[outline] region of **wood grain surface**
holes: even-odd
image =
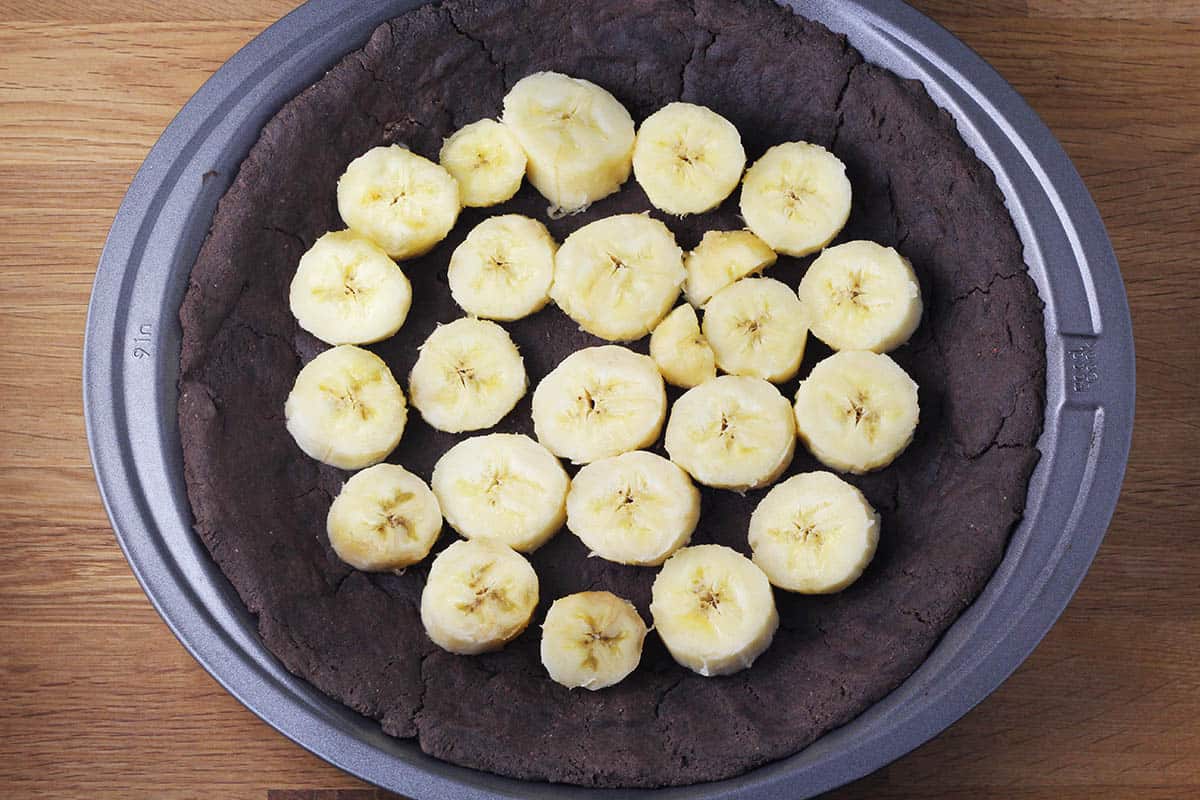
[[[291,744],[232,699],[184,651],[145,599],[115,543],[91,476],[81,407],[81,349],[90,284],[104,238],[127,184],[158,135],[184,102],[225,59],[290,7],[280,0],[0,0],[0,536],[0,797],[360,800],[385,796]],[[1200,797],[1200,426],[1192,415],[1200,388],[1196,325],[1200,301],[1200,0],[921,0],[916,4],[979,51],[1030,101],[1065,145],[1099,204],[1122,265],[1137,337],[1138,411],[1133,450],[1119,508],[1095,564],[1063,618],[1014,677],[960,722],[914,753],[829,797],[1039,800]]]

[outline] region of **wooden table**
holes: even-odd
[[[185,652],[149,605],[118,550],[97,494],[86,450],[80,390],[82,336],[94,268],[111,219],[138,164],[180,106],[226,58],[289,8],[287,0],[0,0],[0,536],[0,797],[360,799],[383,796],[288,742],[232,699]],[[1063,618],[1022,668],[983,704],[928,745],[832,797],[1039,800],[1200,797],[1200,415],[1196,326],[1200,305],[1200,0],[921,0],[920,6],[982,53],[1029,99],[1068,149],[1100,206],[1118,253],[1130,298],[1138,347],[1138,422],[1121,503],[1096,563]]]

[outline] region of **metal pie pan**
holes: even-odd
[[[359,3],[348,0],[313,0],[264,31],[226,63],[183,108],[148,155],[118,211],[99,264],[89,310],[84,359],[84,396],[89,442],[99,485],[120,545],[151,601],[187,649],[224,687],[261,718],[297,743],[350,773],[413,798],[615,798],[647,795],[649,790],[597,790],[523,782],[451,765],[424,755],[413,741],[386,737],[377,723],[353,712],[285,670],[257,637],[255,622],[191,529],[176,417],[180,331],[177,314],[190,270],[219,200],[268,117],[344,55],[362,45],[377,24],[420,3],[413,0]],[[935,736],[995,689],[1030,653],[1068,603],[1100,544],[1117,499],[1129,449],[1134,403],[1133,344],[1126,297],[1114,254],[1092,200],[1060,145],[1018,94],[985,62],[937,24],[897,0],[790,0],[797,11],[847,35],[867,60],[923,82],[936,102],[952,113],[965,140],[994,171],[1025,247],[1025,257],[1046,307],[1047,403],[1040,462],[1031,480],[1025,514],[996,573],[973,605],[954,623],[921,667],[884,700],[799,753],[730,780],[655,791],[659,798],[806,798],[868,774]]]

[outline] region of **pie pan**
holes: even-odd
[[[150,152],[117,213],[99,264],[89,310],[84,356],[84,399],[89,442],[98,483],[120,545],[151,601],[187,649],[229,691],[270,725],[329,762],[380,786],[416,798],[614,798],[646,795],[648,791],[596,790],[523,782],[451,765],[424,755],[413,741],[388,738],[375,722],[357,714],[286,671],[259,639],[254,620],[191,529],[176,416],[180,337],[178,310],[191,268],[220,199],[264,124],[275,111],[348,52],[361,46],[377,24],[420,3],[413,0],[359,3],[347,0],[312,0],[266,30],[228,61],[183,108]],[[1024,245],[1026,261],[1045,306],[1047,397],[1040,461],[1029,484],[1025,516],[1012,536],[1003,561],[978,599],[950,628],[920,668],[880,703],[797,754],[732,779],[656,791],[660,798],[807,798],[871,772],[930,739],[990,693],[1021,663],[1064,609],[1099,547],[1116,502],[1128,455],[1134,404],[1133,344],[1127,303],[1117,264],[1097,210],[1069,159],[1032,110],[992,68],[937,24],[897,0],[791,0],[796,11],[846,35],[867,60],[924,83],[935,102],[953,114],[963,138],[994,172]]]

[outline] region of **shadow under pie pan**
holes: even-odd
[[[398,0],[369,4],[314,0],[270,27],[227,62],[184,107],[149,154],[119,209],[99,265],[89,311],[84,359],[84,394],[89,441],[99,486],[123,551],[152,602],[188,650],[223,686],[266,722],[322,758],[366,780],[414,798],[515,798],[632,797],[650,790],[599,790],[518,781],[445,763],[422,753],[414,741],[387,737],[376,722],[357,714],[287,671],[260,641],[254,620],[193,531],[176,419],[181,331],[177,314],[190,271],[220,199],[263,125],[277,109],[366,39],[378,24],[419,4]],[[1059,144],[1014,90],[972,51],[928,18],[894,0],[800,0],[787,5],[849,38],[865,59],[923,83],[935,102],[953,116],[963,139],[994,172],[1025,249],[1025,260],[1045,306],[1046,402],[1040,461],[1030,481],[1024,517],[1013,534],[1002,562],[983,592],[942,638],[921,667],[883,700],[798,753],[729,780],[653,791],[661,798],[805,798],[868,774],[933,737],[995,689],[1027,656],[1066,606],[1099,546],[1117,499],[1129,449],[1134,399],[1133,341],[1123,285],[1107,235],[1085,187]]]

